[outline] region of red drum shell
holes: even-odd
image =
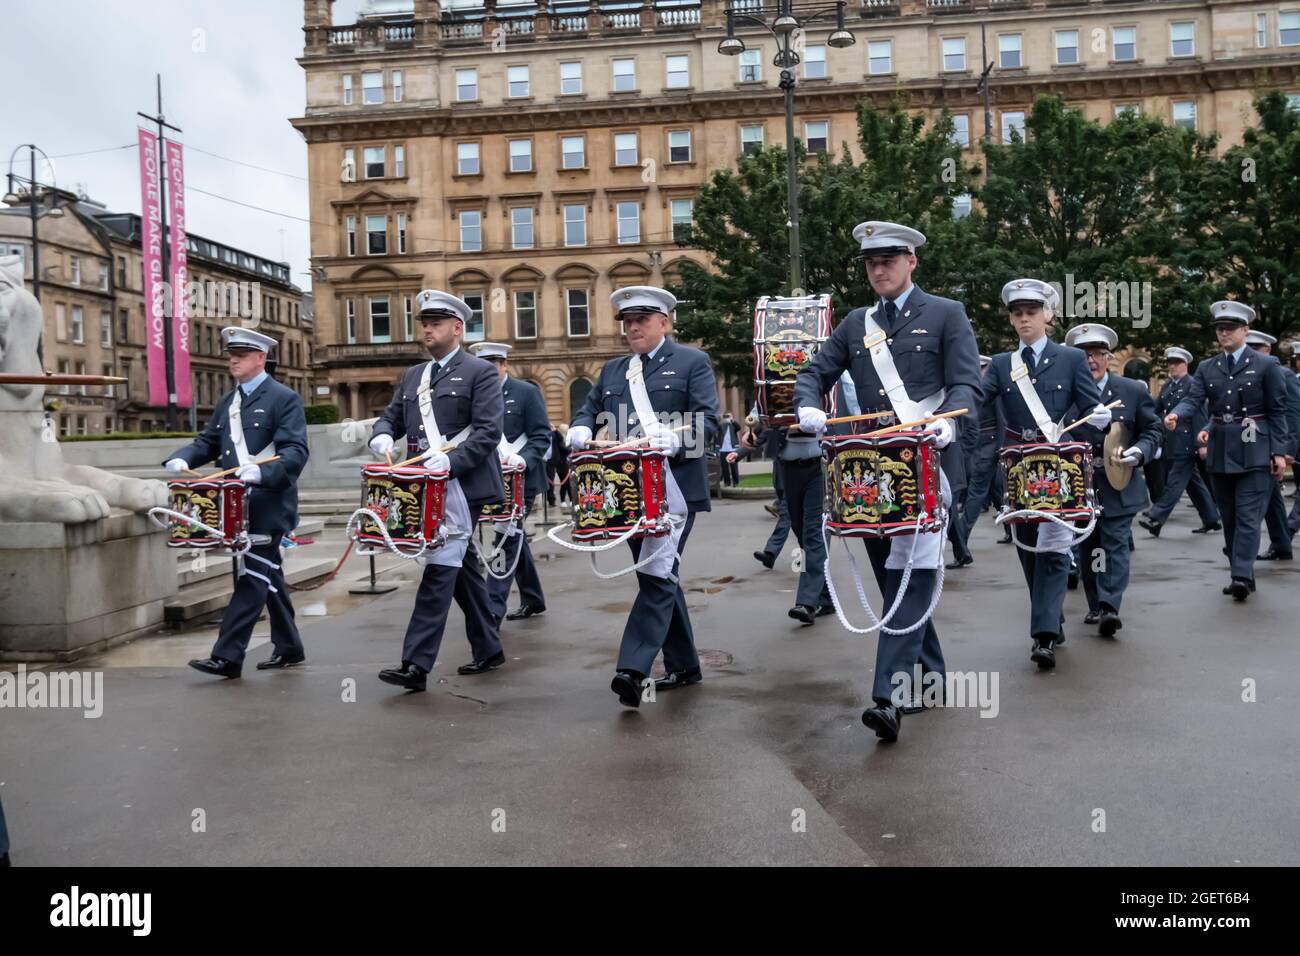
[[[213,535],[178,519],[170,519],[167,546],[173,548],[206,550],[217,548],[234,551],[240,550],[248,535],[247,488],[242,480],[232,477],[217,479],[176,479],[168,481],[169,509],[187,515],[208,526],[220,530],[220,535]]]
[[[574,522],[572,537],[575,541],[601,540],[623,535],[644,519],[641,529],[634,534],[635,538],[660,537],[669,532],[666,470],[668,466],[662,452],[645,449],[603,450],[572,452],[569,459]]]
[[[827,529],[839,536],[881,538],[937,531],[942,525],[939,471],[941,458],[932,434],[908,431],[877,437],[855,436],[826,436],[821,442],[825,463]]]
[[[525,499],[526,465],[509,466],[502,463],[501,467],[504,498],[503,504],[485,505],[480,512],[479,522],[506,522],[522,519],[525,511]]]
[[[437,472],[420,467],[400,466],[375,463],[362,466],[361,507],[373,511],[383,519],[390,538],[398,550],[412,553],[439,546],[439,530],[443,520],[447,472]],[[363,515],[356,528],[355,539],[358,543],[386,548],[385,539],[372,519]]]
[[[1032,510],[1042,516],[1027,516],[1007,519],[1006,524],[1035,524],[1049,521],[1048,514],[1067,521],[1089,521],[1097,512],[1093,483],[1092,446],[1087,442],[1034,442],[1003,447],[1000,452],[1000,463],[1005,479],[1004,507],[1012,511]]]

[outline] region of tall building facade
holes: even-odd
[[[773,37],[758,27],[736,24],[748,51],[736,58],[716,52],[725,31],[725,0],[638,0],[615,2],[381,0],[364,4],[355,24],[334,24],[331,0],[304,0],[306,114],[292,121],[309,143],[317,382],[350,418],[371,416],[387,402],[401,370],[424,357],[411,311],[418,289],[434,286],[461,294],[476,309],[466,337],[509,341],[516,373],[541,385],[552,419],[567,421],[605,360],[626,350],[606,296],[623,285],[672,282],[683,261],[705,258],[676,240],[693,217],[693,198],[714,169],[734,167],[737,155],[764,144],[784,143],[785,121]],[[996,143],[1020,128],[1036,94],[1054,92],[1096,119],[1136,108],[1235,142],[1252,118],[1251,98],[1260,89],[1280,88],[1300,99],[1300,3],[1197,0],[1102,2],[1079,0],[859,0],[847,9],[855,46],[828,48],[833,21],[816,21],[801,38],[796,94],[796,131],[810,151],[848,147],[860,160],[854,107],[864,96],[883,106],[900,90],[925,114],[954,113],[959,141],[974,150],[988,127]],[[772,0],[732,0],[735,11],[772,15]],[[988,111],[978,87],[984,48],[992,65]],[[734,391],[723,405],[743,414]]]

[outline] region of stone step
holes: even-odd
[[[169,623],[178,624],[192,621],[207,614],[222,610],[228,605],[233,591],[233,583],[229,575],[229,562],[223,559],[225,573],[219,578],[186,588],[164,605],[164,619]],[[337,556],[323,558],[299,557],[295,555],[293,559],[286,559],[284,566],[286,578],[290,584],[303,584],[317,580],[330,572],[337,562]],[[217,562],[209,561],[209,569]]]

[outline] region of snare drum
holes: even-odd
[[[205,550],[217,548],[233,551],[243,551],[248,542],[247,486],[241,479],[232,477],[217,479],[176,479],[168,482],[170,510],[202,523],[217,534],[172,516],[168,520],[168,547]]]
[[[1092,445],[1087,442],[1036,442],[1003,447],[999,455],[1005,478],[1005,495],[1003,511],[1032,511],[1036,514],[1006,518],[1005,524],[1033,524],[1049,521],[1048,514],[1067,521],[1088,521],[1097,513],[1092,473]]]
[[[510,466],[501,462],[504,496],[503,504],[484,505],[480,513],[479,522],[503,523],[520,519],[524,516],[525,499],[524,490],[527,465]]]
[[[902,432],[878,437],[854,436],[827,436],[821,440],[826,469],[825,510],[829,532],[839,536],[880,538],[936,531],[942,527],[942,503],[940,493],[940,453],[932,433]]]
[[[761,297],[755,307],[753,331],[755,393],[759,420],[766,425],[790,425],[798,419],[794,399],[794,383],[798,372],[810,366],[819,348],[830,336],[833,324],[833,312],[829,294],[799,298]],[[828,411],[834,406],[825,398],[821,406]]]
[[[575,541],[608,539],[635,531],[630,538],[660,537],[671,532],[666,481],[667,465],[662,452],[645,449],[625,449],[614,451],[589,450],[571,453],[569,458],[572,505],[574,515],[572,537]]]
[[[421,467],[403,466],[399,467],[376,463],[362,466],[362,491],[360,508],[372,513],[382,522],[394,547],[400,552],[414,554],[440,547],[446,541],[442,528],[445,487],[448,476],[446,472],[435,472]],[[384,537],[371,515],[361,515],[353,539],[362,544],[387,548]]]

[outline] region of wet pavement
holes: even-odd
[[[583,558],[536,539],[548,613],[502,629],[509,662],[488,676],[458,677],[469,650],[455,609],[428,693],[408,695],[375,679],[378,669],[396,664],[415,586],[409,565],[384,573],[402,586],[378,599],[345,594],[365,568],[357,558],[326,588],[293,596],[310,662],[287,672],[257,672],[252,665],[270,652],[261,622],[241,681],[214,681],[184,666],[210,649],[211,630],[141,639],[79,666],[103,673],[105,708],[97,720],[70,709],[0,709],[0,786],[17,864],[654,864],[1295,864],[1300,862],[1300,819],[1294,811],[1300,767],[1300,648],[1293,602],[1300,567],[1260,564],[1258,593],[1244,606],[1223,597],[1222,536],[1193,536],[1194,513],[1181,507],[1158,540],[1139,530],[1122,632],[1108,641],[1080,623],[1086,608],[1081,589],[1067,597],[1067,642],[1054,672],[1041,673],[1028,661],[1027,601],[1016,557],[984,517],[972,536],[976,565],[949,574],[937,619],[949,669],[997,676],[996,716],[982,717],[979,707],[948,708],[905,718],[898,745],[882,745],[859,722],[870,685],[875,638],[851,635],[829,617],[806,629],[786,617],[795,582],[788,549],[772,572],[751,558],[771,528],[760,502],[728,500],[695,523],[683,569],[706,681],[629,712],[607,690],[619,638],[634,592],[633,578],[596,581]],[[852,593],[842,557],[835,566],[842,593]],[[622,550],[600,559],[607,570],[627,561]],[[327,535],[316,547],[334,555],[339,542]]]

